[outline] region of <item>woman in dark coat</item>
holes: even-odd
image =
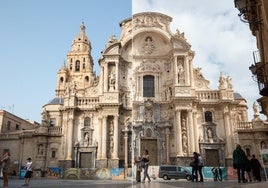
[[[245,167],[247,160],[248,160],[246,155],[245,152],[244,152],[239,144],[237,144],[237,146],[235,150],[233,152],[233,168],[237,170],[238,183],[241,183],[241,179],[244,182],[246,182],[245,177]]]
[[[261,181],[261,179],[260,172],[262,168],[260,162],[259,163],[258,159],[256,159],[255,155],[252,155],[251,164],[253,175],[257,181]]]

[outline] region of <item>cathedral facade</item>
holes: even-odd
[[[232,152],[238,139],[235,133],[238,122],[247,122],[248,116],[246,100],[242,98],[240,94],[234,92],[230,77],[219,74],[219,88],[215,90],[209,88],[209,81],[205,79],[200,68],[195,68],[193,63],[195,52],[191,50],[191,46],[187,41],[183,33],[178,30],[173,34],[170,29],[171,17],[158,13],[147,12],[136,14],[120,23],[122,31],[119,40],[114,35],[108,41],[99,59],[100,75],[96,75],[92,68],[94,64],[91,55],[91,43],[86,34],[84,23],[80,28],[80,32],[74,39],[70,50],[67,55],[67,61],[57,73],[56,97],[43,107],[42,118],[42,124],[36,132],[39,140],[37,145],[45,146],[47,155],[58,156],[56,161],[40,158],[40,166],[45,160],[48,166],[63,165],[67,167],[93,168],[130,167],[135,157],[142,155],[143,149],[148,149],[151,157],[151,165],[170,164],[188,165],[191,156],[194,151],[201,153],[207,165],[231,165]],[[47,137],[41,135],[47,131],[60,133],[53,136],[46,141]]]

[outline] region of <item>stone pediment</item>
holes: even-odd
[[[110,55],[119,54],[120,47],[120,43],[116,42],[117,43],[109,43],[106,45],[106,49],[103,51],[103,55]]]
[[[186,51],[190,50],[191,46],[187,41],[185,37],[184,32],[183,33],[179,33],[181,32],[177,29],[175,34],[173,36],[173,46],[175,49],[184,50],[188,50]]]

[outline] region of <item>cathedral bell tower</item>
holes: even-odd
[[[90,41],[85,32],[85,26],[83,22],[80,27],[80,32],[74,39],[70,50],[67,55],[67,65],[66,62],[58,72],[58,77],[56,91],[56,96],[62,98],[66,95],[70,93],[73,88],[75,88],[75,92],[83,94],[85,88],[92,86],[95,77],[93,71],[93,67],[94,63],[91,54],[91,45]]]

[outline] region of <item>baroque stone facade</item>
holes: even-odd
[[[58,144],[57,156],[69,166],[74,162],[75,166],[94,167],[100,168],[124,166],[131,166],[132,157],[141,155],[142,150],[146,148],[150,150],[152,165],[157,165],[165,163],[175,163],[178,159],[180,163],[185,164],[194,151],[201,152],[205,160],[210,156],[215,156],[216,161],[208,159],[207,164],[211,161],[216,164],[225,165],[226,161],[232,158],[232,152],[235,142],[234,138],[235,126],[238,120],[247,121],[247,109],[246,102],[239,94],[234,93],[231,78],[220,74],[218,90],[209,89],[209,81],[201,74],[201,68],[195,68],[193,64],[194,52],[184,36],[178,29],[175,34],[170,31],[171,17],[158,13],[147,12],[134,15],[132,19],[123,20],[120,25],[122,29],[121,37],[117,40],[114,35],[108,41],[99,61],[100,69],[100,76],[96,75],[93,71],[93,61],[91,55],[91,44],[85,32],[85,27],[82,23],[80,32],[74,39],[71,49],[67,55],[67,61],[59,71],[56,89],[56,97],[52,102],[44,106],[44,122],[53,122],[53,126],[62,128],[63,135]],[[90,161],[85,164],[80,160],[84,154]]]
[[[43,106],[42,123],[33,131],[32,136],[36,148],[33,157],[36,162],[36,168],[43,169],[50,166],[57,166],[67,169],[73,167],[84,169],[96,169],[126,167],[131,167],[134,158],[141,155],[144,149],[149,149],[151,165],[172,164],[188,165],[194,151],[201,153],[207,166],[232,166],[232,153],[236,143],[241,143],[238,132],[241,128],[249,124],[246,100],[239,94],[234,92],[230,77],[220,73],[218,89],[211,89],[200,68],[193,65],[193,61],[195,53],[182,33],[178,30],[173,34],[170,29],[171,17],[159,13],[149,12],[136,14],[120,23],[122,31],[119,39],[112,35],[99,58],[100,76],[93,71],[93,60],[91,56],[91,43],[86,34],[84,23],[80,28],[80,32],[74,39],[70,50],[67,55],[67,61],[58,72],[55,98]],[[247,139],[247,144],[251,144],[252,149],[256,147],[257,141],[252,144]],[[261,139],[267,144],[267,134]],[[260,120],[261,126],[268,126]]]

